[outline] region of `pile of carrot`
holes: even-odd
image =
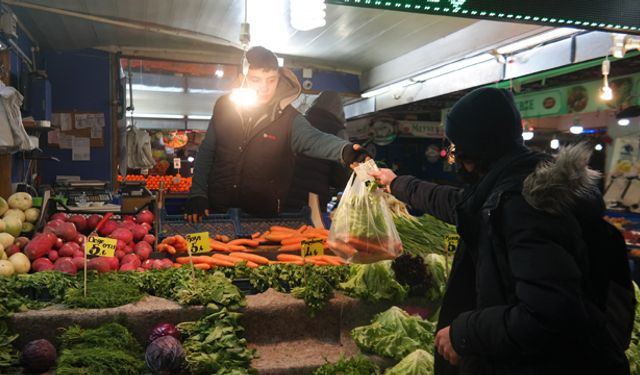
[[[347,263],[340,258],[336,256],[323,255],[321,256],[313,256],[303,257],[298,255],[284,254],[278,254],[277,257],[278,261],[271,263],[274,264],[281,263],[301,265],[308,264],[312,264],[318,266],[339,266],[344,265]]]
[[[263,239],[267,241],[280,243],[280,251],[300,251],[302,246],[302,241],[313,239],[322,239],[325,243],[330,232],[326,229],[316,228],[306,225],[304,225],[297,229],[281,226],[272,226],[269,231],[257,235],[256,239]]]
[[[157,247],[157,252],[166,252],[172,255],[178,252],[186,252],[188,251],[186,239],[180,235],[170,236],[165,238]]]
[[[211,256],[201,255],[203,256],[192,256],[191,259],[195,267],[201,269],[210,269],[216,267],[232,267],[238,264],[243,263],[252,268],[256,268],[262,265],[279,264],[293,264],[297,265],[312,264],[318,266],[339,266],[347,264],[339,257],[326,255],[322,256],[312,256],[304,258],[298,255],[284,254],[279,254],[276,261],[271,261],[264,257],[254,254],[243,252],[233,252],[228,254],[215,254]],[[179,267],[183,265],[190,264],[190,256],[177,257],[175,266]]]

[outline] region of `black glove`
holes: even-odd
[[[359,163],[364,162],[366,158],[371,156],[362,146],[358,150],[354,150],[353,144],[349,144],[343,148],[342,154],[342,158],[345,164],[348,166],[355,162]]]
[[[189,198],[185,204],[184,210],[185,216],[196,215],[199,217],[206,215],[205,209],[208,211],[209,207],[208,198],[201,196],[194,196]]]

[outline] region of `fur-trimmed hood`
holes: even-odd
[[[590,207],[600,210],[601,203],[600,194],[598,187],[598,181],[602,175],[598,172],[589,168],[588,163],[592,153],[592,149],[586,142],[575,145],[565,147],[559,151],[553,160],[541,162],[531,174],[524,180],[522,194],[526,201],[534,208],[548,212],[555,215],[568,211],[582,211]]]

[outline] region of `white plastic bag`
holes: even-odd
[[[397,258],[402,252],[402,244],[390,211],[384,199],[382,190],[372,181],[364,181],[358,178],[354,172],[349,180],[333,218],[328,241],[328,247],[337,255],[350,262],[357,263],[368,263]]]
[[[154,167],[155,162],[152,156],[151,142],[149,134],[145,130],[137,129],[134,125],[127,133],[127,168],[144,169]]]

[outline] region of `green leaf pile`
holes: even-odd
[[[428,352],[419,348],[400,361],[397,365],[385,371],[384,375],[434,375],[434,357]]]
[[[335,363],[328,363],[318,368],[313,375],[379,375],[380,371],[379,367],[362,355],[350,358],[340,358],[340,360]]]
[[[407,355],[417,349],[432,350],[435,334],[435,324],[428,321],[424,320],[417,316],[411,316],[403,310],[393,305],[390,309],[375,316],[370,325],[358,327],[352,330],[351,335],[358,346],[364,351],[400,360]]]
[[[407,296],[407,289],[397,282],[391,267],[391,261],[382,261],[376,263],[364,265],[355,265],[351,266],[351,274],[348,280],[340,284],[339,288],[350,296],[373,302],[385,300],[396,301],[401,301]]]

